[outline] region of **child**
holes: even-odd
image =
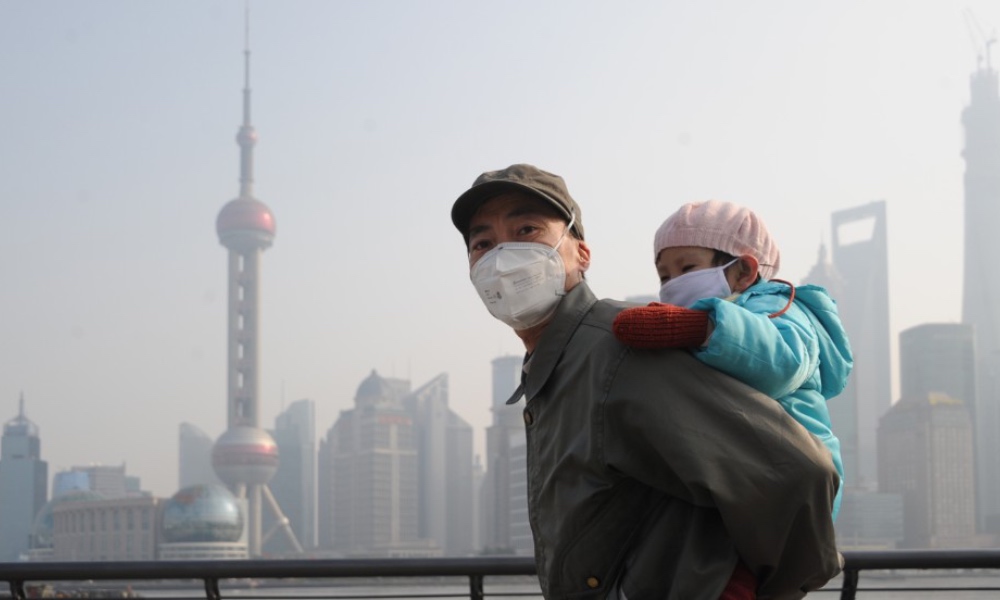
[[[779,250],[759,217],[749,210],[728,202],[711,201],[687,203],[665,221],[654,237],[654,260],[661,281],[660,302],[623,310],[614,322],[614,334],[625,344],[638,348],[692,348],[697,359],[742,381],[777,400],[785,411],[828,447],[842,482],[834,502],[833,517],[839,512],[844,474],[839,441],[832,431],[826,401],[842,392],[853,365],[851,350],[835,304],[823,288],[810,285],[795,287],[783,280],[770,280],[780,265]]]

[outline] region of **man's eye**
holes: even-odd
[[[528,235],[536,231],[538,229],[532,225],[525,225],[521,227],[517,230],[518,235]]]
[[[682,273],[686,273],[694,269],[696,265],[685,265],[681,270]]]

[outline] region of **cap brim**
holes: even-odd
[[[468,241],[470,222],[477,210],[487,201],[506,192],[520,192],[536,197],[545,201],[550,205],[569,222],[573,217],[561,203],[534,188],[516,182],[500,180],[496,181],[490,181],[474,186],[461,195],[452,206],[451,216],[453,223],[462,235]]]

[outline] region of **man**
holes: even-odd
[[[758,580],[758,598],[799,598],[826,583],[841,570],[830,515],[838,479],[828,451],[769,398],[704,365],[682,351],[629,350],[614,339],[611,321],[626,304],[596,299],[583,277],[591,261],[579,208],[560,177],[528,165],[517,165],[483,174],[454,202],[451,219],[466,241],[473,283],[490,312],[512,327],[527,348],[522,383],[509,404],[524,394],[529,515],[541,588],[546,598],[718,599],[740,559]]]

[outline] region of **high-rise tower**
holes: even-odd
[[[491,404],[492,422],[486,431],[486,477],[482,490],[482,502],[484,546],[492,551],[510,552],[515,550],[511,530],[518,528],[522,517],[527,515],[526,478],[513,455],[516,448],[524,446],[524,426],[522,413],[517,407],[505,404],[521,381],[523,356],[509,355],[492,359],[492,395]]]
[[[963,312],[962,321],[973,326],[976,343],[977,377],[977,398],[974,404],[977,469],[978,519],[981,530],[995,533],[1000,532],[1000,406],[1000,279],[993,246],[996,236],[996,224],[1000,222],[1000,100],[997,71],[992,67],[988,52],[991,41],[986,43],[986,61],[972,74],[970,103],[962,113],[965,142],[962,154],[966,165],[964,180],[965,204]]]
[[[316,463],[317,451],[315,431],[315,402],[310,399],[301,399],[292,403],[276,417],[272,434],[279,448],[281,463],[271,483],[274,494],[285,511],[291,526],[301,544],[308,548],[316,548]],[[262,541],[264,550],[270,555],[282,554],[288,551],[288,546],[283,539],[266,540]]]
[[[444,372],[402,398],[402,404],[413,419],[418,457],[418,535],[435,541],[445,555],[464,556],[473,553],[473,431],[472,427],[448,406],[449,398],[448,375]]]
[[[46,502],[47,488],[47,463],[41,459],[39,429],[24,415],[24,398],[21,394],[19,414],[4,425],[0,450],[0,561],[16,561],[29,550],[33,523],[36,515]]]
[[[403,406],[401,399],[410,392],[409,380],[381,377],[374,370],[357,388],[353,409],[343,410],[321,443],[319,452],[320,546],[354,556],[379,557],[426,556],[441,553],[436,544],[423,543],[418,539],[419,503],[418,447],[413,419]]]
[[[273,213],[265,204],[253,197],[253,148],[258,137],[250,119],[250,54],[248,36],[245,51],[245,86],[243,92],[243,122],[236,137],[240,150],[240,196],[224,205],[218,216],[216,226],[220,243],[228,249],[228,326],[227,397],[228,429],[217,440],[213,450],[212,464],[220,479],[232,488],[237,496],[248,500],[248,549],[251,556],[260,555],[262,540],[262,502],[266,500],[276,518],[276,526],[283,528],[296,551],[301,552],[301,547],[267,485],[277,470],[279,458],[277,444],[269,434],[259,427],[259,296],[260,256],[272,243],[276,231]]]
[[[192,423],[184,422],[179,425],[178,448],[178,464],[179,484],[177,489],[182,489],[199,484],[217,484],[221,483],[212,466],[212,451],[214,444],[213,438]]]
[[[941,393],[931,392],[917,396],[904,396],[881,418],[878,430],[879,491],[900,494],[903,499],[904,546],[910,548],[966,548],[981,545],[975,540],[972,422],[968,409],[962,401]]]
[[[891,406],[889,312],[886,207],[884,200],[834,212],[831,216],[832,232],[832,276],[836,279],[835,299],[854,354],[854,368],[843,393],[829,403],[832,425],[842,444],[846,489],[873,490],[877,482],[877,450],[876,435],[879,419]],[[823,285],[821,281],[806,281]]]

